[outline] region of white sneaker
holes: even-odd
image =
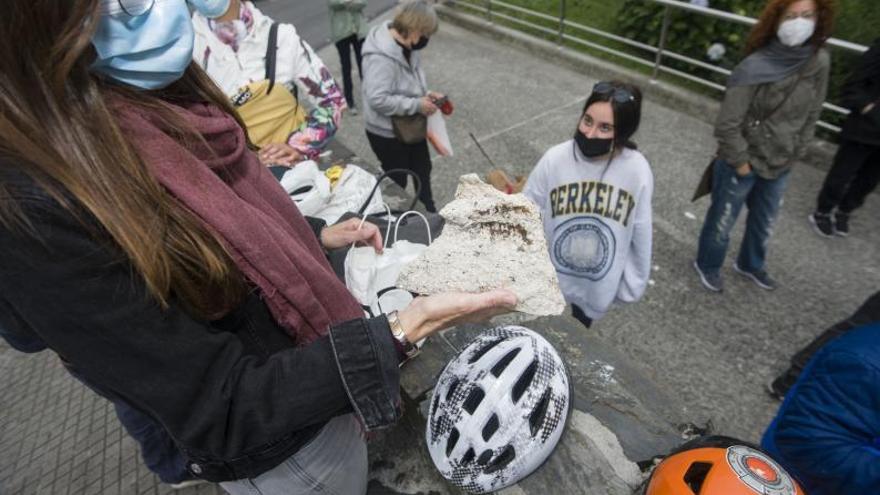
[[[357,116],[359,113],[356,107],[349,107],[349,113],[353,116]]]

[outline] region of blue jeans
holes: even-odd
[[[705,274],[717,274],[721,269],[728,248],[730,231],[735,224],[743,204],[749,206],[745,232],[737,261],[739,268],[747,272],[758,272],[764,269],[767,247],[779,211],[790,171],[775,179],[765,179],[759,176],[753,171],[742,177],[738,176],[733,168],[723,160],[719,159],[714,162],[713,172],[712,202],[706,215],[700,236],[696,263]]]

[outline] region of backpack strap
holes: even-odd
[[[271,93],[275,83],[276,63],[277,51],[278,23],[274,22],[270,28],[265,63],[266,68],[265,75],[265,79],[269,80],[269,86],[266,94]]]

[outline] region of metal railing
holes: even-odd
[[[663,59],[671,59],[729,77],[731,70],[672,51],[667,48],[667,37],[673,10],[684,11],[747,26],[756,25],[757,19],[715,9],[707,8],[676,0],[646,0],[644,1],[664,6],[660,37],[657,46],[646,44],[612,33],[571,21],[566,18],[568,0],[559,0],[559,15],[555,16],[533,10],[499,0],[455,0],[452,4],[483,13],[490,23],[498,19],[539,31],[553,37],[559,45],[566,41],[616,56],[651,69],[651,81],[655,83],[662,72],[723,92],[725,86],[699,76],[665,65]],[[653,61],[579,36],[582,32],[653,54]],[[832,48],[859,54],[867,51],[868,47],[831,37],[826,44]],[[496,7],[555,24],[553,28],[502,12]],[[846,116],[849,110],[825,101],[823,109]],[[840,128],[821,119],[817,125],[835,133],[840,132]]]

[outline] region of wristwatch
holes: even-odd
[[[420,349],[407,338],[398,316],[398,311],[395,310],[387,314],[387,317],[393,338],[396,340],[406,358],[404,362],[408,361],[416,356],[420,353]]]

